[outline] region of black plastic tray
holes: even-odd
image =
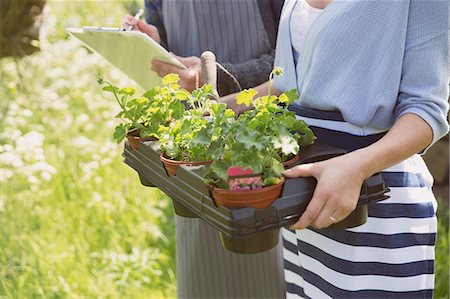
[[[178,215],[186,217],[199,217],[214,227],[220,232],[224,247],[231,251],[241,253],[253,253],[267,250],[275,246],[278,241],[278,229],[283,226],[287,227],[295,223],[304,211],[310,200],[314,191],[316,183],[315,178],[305,178],[287,179],[283,187],[282,196],[273,202],[271,206],[265,209],[257,209],[249,207],[239,208],[223,206],[217,207],[212,199],[208,186],[204,184],[202,177],[204,166],[181,166],[178,170],[176,176],[168,177],[164,167],[159,158],[159,142],[144,142],[139,144],[138,150],[132,150],[126,142],[124,151],[125,163],[137,171],[142,184],[148,186],[156,186],[173,199],[175,211]],[[364,182],[357,208],[349,217],[333,226],[335,228],[345,228],[357,226],[365,223],[367,216],[367,204],[388,198],[385,194],[388,190],[385,186],[381,176],[377,174]],[[301,150],[301,157],[298,163],[315,162],[346,153],[345,151],[316,141],[315,144]]]

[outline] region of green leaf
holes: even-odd
[[[115,140],[119,143],[124,139],[128,131],[128,125],[123,123],[116,126],[115,129],[113,136]]]
[[[112,94],[115,90],[116,94],[119,90],[119,88],[115,86],[108,86],[110,85],[103,87],[102,89],[103,91],[112,92]]]
[[[161,89],[157,86],[151,89],[152,90],[146,91],[143,95],[143,96],[149,99],[153,99],[155,96],[159,94],[160,90]]]
[[[131,96],[135,94],[136,90],[134,88],[130,87],[124,87],[126,88],[122,88],[117,92],[120,94],[124,94],[129,95]]]
[[[230,109],[226,109],[224,113],[224,117],[228,119],[230,118],[234,118],[236,115],[234,111]]]
[[[242,144],[247,150],[257,149],[259,150],[263,148],[263,146],[259,140],[258,141],[259,134],[257,131],[253,130],[252,131],[248,130],[243,132],[238,133],[236,137],[236,141]]]
[[[185,110],[184,106],[181,102],[175,101],[177,102],[172,102],[169,106],[169,108],[173,110],[172,115],[172,117],[176,119],[180,119],[182,117],[183,113]]]
[[[120,111],[119,113],[115,115],[115,118],[120,118],[124,115],[124,111]]]
[[[167,75],[162,78],[162,82],[164,85],[175,84],[179,82],[180,78],[178,74],[177,74],[172,73]]]
[[[256,90],[252,89],[246,89],[242,91],[236,96],[237,104],[241,105],[242,104],[249,106],[252,104],[253,99],[257,94]]]
[[[228,178],[228,166],[225,162],[221,161],[215,161],[211,164],[210,168],[218,178],[219,178],[225,182],[227,182]]]
[[[281,178],[275,177],[268,177],[263,180],[263,185],[266,186],[279,184],[281,182]]]
[[[134,102],[138,105],[142,105],[148,103],[148,98],[144,97],[139,97],[135,99],[134,98]]]
[[[181,101],[183,101],[189,98],[189,93],[186,91],[177,91],[175,94],[175,98]]]
[[[255,173],[261,173],[262,171],[262,164],[263,158],[258,152],[248,151],[240,151],[235,157],[236,165],[232,165],[235,166],[240,166],[244,169],[249,168]]]
[[[211,139],[208,133],[206,128],[205,128],[200,129],[200,130],[192,141],[193,144],[198,145],[209,145],[211,141]],[[204,148],[203,150],[205,151],[206,149]]]
[[[285,104],[290,105],[292,104],[299,98],[299,94],[297,93],[297,89],[292,89],[280,95],[279,100],[282,103],[287,103]]]
[[[279,102],[282,103],[288,103],[289,101],[289,99],[285,93],[284,93],[280,95],[279,98]]]

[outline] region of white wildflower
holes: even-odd
[[[90,120],[88,115],[86,114],[81,114],[77,116],[75,122],[77,126],[84,126],[85,124],[89,122],[89,120]]]
[[[41,147],[43,144],[45,138],[43,134],[39,133],[40,132],[31,131],[24,135],[16,139],[16,149],[20,151],[21,152],[27,151],[37,147]]]
[[[21,114],[23,114],[21,115],[25,117],[29,117],[33,116],[33,112],[32,111],[28,109],[23,109]]]
[[[46,171],[45,171],[43,172],[42,172],[40,176],[41,176],[42,179],[46,181],[50,181],[52,178],[52,174],[50,172]]]
[[[39,180],[34,176],[33,175],[29,175],[27,178],[28,182],[32,185],[39,184]]]
[[[51,175],[56,173],[56,169],[54,167],[43,161],[35,163],[30,167],[30,168],[32,172],[47,172]]]
[[[87,147],[93,144],[93,140],[90,139],[84,136],[79,136],[73,139],[72,140],[73,147],[74,146],[78,148],[82,148]]]
[[[0,154],[0,165],[10,166],[14,168],[18,168],[23,167],[24,163],[21,157],[22,156],[20,156],[13,152],[8,152],[10,151]]]
[[[12,177],[13,177],[14,174],[12,170],[8,169],[3,169],[5,168],[1,169],[0,167],[0,182],[5,182]]]

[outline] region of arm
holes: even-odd
[[[237,80],[243,89],[249,88],[263,83],[267,81],[268,77],[274,66],[275,49],[270,52],[257,58],[249,60],[243,63],[238,64],[222,63],[222,64]],[[271,44],[273,49],[275,48],[279,21],[284,0],[258,0],[258,8]],[[226,73],[219,69],[218,72],[218,91],[221,96],[226,95],[238,91],[238,88],[234,82]]]
[[[432,141],[432,129],[422,118],[414,114],[405,114],[399,118],[387,134],[377,142],[365,148],[354,151],[348,154],[321,162],[301,165],[288,170],[284,173],[287,178],[314,176],[318,182],[313,196],[306,210],[298,221],[292,228],[303,229],[310,225],[317,228],[327,227],[332,224],[330,215],[339,221],[347,217],[356,207],[363,181],[370,176],[411,156],[426,147]]]
[[[256,59],[252,59],[240,64],[233,64],[225,63],[221,65],[234,76],[235,76],[243,89],[252,87],[267,81],[269,75],[273,68],[274,55],[274,51],[270,54],[265,54]],[[176,73],[180,75],[180,86],[190,91],[195,90],[197,81],[199,86],[203,85],[204,83],[200,69],[200,58],[194,56],[188,57],[182,57],[174,55],[177,59],[187,67],[187,70],[181,70],[175,66],[156,60],[152,61],[152,69],[161,77],[162,77],[170,73]],[[219,68],[217,72],[218,77],[217,83],[217,87],[219,95],[227,95],[239,91],[239,88],[231,77]]]
[[[243,89],[249,88],[263,83],[267,81],[269,75],[273,68],[275,52],[274,50],[269,54],[265,54],[258,58],[249,60],[243,63],[238,64],[222,63],[222,66],[230,72],[238,81]],[[222,70],[218,69],[218,91],[220,95],[226,95],[235,92],[239,90],[232,78]]]

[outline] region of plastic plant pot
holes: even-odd
[[[181,165],[192,166],[204,165],[211,164],[213,160],[205,161],[181,161],[173,160],[169,158],[163,153],[160,154],[160,159],[163,163],[166,170],[168,176],[175,176],[177,172],[177,170]]]
[[[234,191],[222,189],[215,187],[211,189],[211,194],[217,206],[221,206],[223,205],[227,206],[242,207],[251,207],[259,209],[263,209],[268,207],[276,199],[280,197],[284,182],[284,178],[279,184],[273,185],[268,186],[258,190],[240,191]]]
[[[271,230],[263,231],[247,237],[238,238],[229,236],[224,233],[220,233],[221,242],[223,247],[227,250],[231,252],[243,254],[251,254],[263,252],[269,250],[273,248],[278,244],[279,236],[279,230],[275,229]]]

